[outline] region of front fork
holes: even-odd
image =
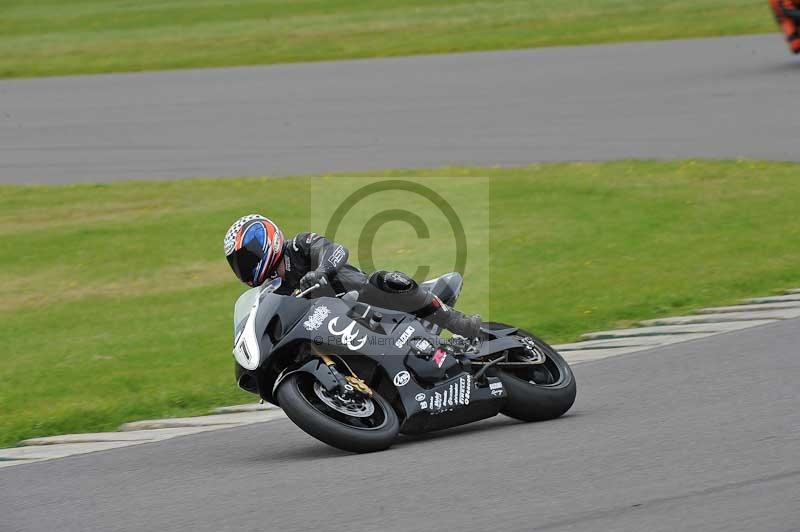
[[[344,376],[338,369],[333,358],[312,346],[311,353],[315,356],[298,367],[291,369],[287,368],[282,371],[275,381],[272,392],[274,396],[281,383],[289,376],[295,373],[306,373],[312,375],[328,393],[344,396],[353,393],[359,393],[368,397],[372,396],[373,392],[369,386],[353,372],[344,359],[342,362],[351,374]]]
[[[312,351],[314,355],[321,359],[326,366],[337,381],[340,391],[343,395],[355,390],[371,398],[373,393],[369,386],[353,372],[351,368],[343,361],[351,375],[342,375],[336,367],[335,362],[330,356],[319,351],[316,347],[312,347]]]

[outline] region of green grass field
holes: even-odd
[[[740,34],[777,31],[765,0],[679,0],[653,3],[636,0],[574,0],[566,3],[552,0],[373,0],[369,2],[344,0],[138,0],[3,0],[0,10],[0,77],[19,77],[273,63],[563,45]]]
[[[221,237],[231,222],[244,212],[263,211],[280,222],[288,234],[309,229],[309,218],[320,218],[306,178],[258,178],[62,186],[0,186],[0,405],[0,446],[28,437],[115,428],[121,422],[149,417],[203,413],[210,407],[252,400],[236,389],[232,377],[231,308],[242,287],[234,280],[222,255]],[[552,342],[575,339],[582,332],[631,324],[635,320],[682,313],[699,306],[732,303],[742,297],[766,294],[800,284],[800,164],[690,161],[539,165],[522,168],[456,168],[388,173],[397,176],[491,176],[491,187],[469,179],[454,191],[456,204],[474,206],[474,215],[460,211],[470,238],[471,252],[462,309],[535,330]],[[436,241],[419,240],[411,227],[392,221],[377,233],[376,266],[409,269],[422,259],[439,269],[452,264],[452,254],[440,260]],[[353,187],[350,181],[329,177],[325,182],[332,202]],[[412,201],[376,197],[369,208],[403,205],[422,213]],[[356,249],[356,227],[342,226],[337,239]]]

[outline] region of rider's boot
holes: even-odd
[[[438,306],[433,313],[426,317],[427,321],[444,328],[455,334],[462,336],[469,339],[474,339],[480,336],[481,319],[480,315],[467,315],[443,304],[437,298]]]
[[[450,311],[451,315],[444,327],[455,334],[462,336],[469,339],[473,339],[479,337],[482,320],[480,315],[468,315],[452,309]]]

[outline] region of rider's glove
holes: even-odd
[[[321,285],[326,285],[328,282],[326,274],[322,272],[318,271],[310,271],[301,278],[299,282],[299,288],[304,291],[319,283]]]

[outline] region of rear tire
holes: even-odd
[[[349,418],[344,414],[336,411],[318,398],[313,390],[313,385],[316,381],[312,375],[305,373],[297,373],[291,375],[282,382],[277,391],[279,405],[293,422],[304,431],[315,438],[329,445],[348,452],[361,453],[373,452],[387,449],[395,440],[400,428],[399,420],[395,411],[387,401],[376,393],[370,398],[375,411],[368,417]]]
[[[560,417],[569,410],[575,401],[577,390],[573,372],[561,355],[545,342],[527,331],[518,328],[518,335],[531,338],[536,346],[547,358],[545,364],[524,370],[503,370],[497,372],[508,394],[507,402],[500,412],[510,417],[528,422],[550,420]],[[511,326],[498,323],[483,324],[485,328],[497,330],[511,328]]]

